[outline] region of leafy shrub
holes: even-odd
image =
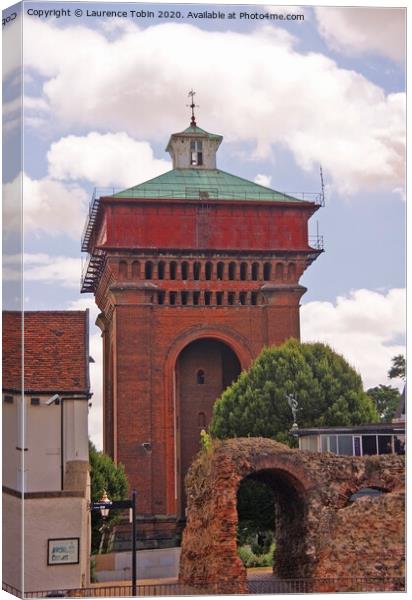
[[[275,548],[275,543],[273,542],[270,547],[268,552],[264,554],[256,555],[251,549],[250,545],[245,545],[238,548],[238,554],[243,563],[246,568],[272,566],[273,564]]]

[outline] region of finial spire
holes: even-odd
[[[194,104],[194,95],[197,93],[191,89],[188,94],[189,97],[191,97],[191,104],[189,105],[192,111],[190,126],[193,127],[197,127],[194,113],[194,108],[199,106]]]

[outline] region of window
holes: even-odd
[[[259,264],[255,262],[252,265],[252,280],[258,280],[259,276]]]
[[[269,281],[271,277],[271,264],[265,261],[263,269],[264,275],[264,279],[265,281]]]
[[[375,435],[363,435],[362,438],[362,447],[363,455],[376,455],[377,453],[377,439],[376,441],[377,436]]]
[[[229,280],[235,280],[236,276],[236,263],[234,262],[230,262],[229,265]]]
[[[169,295],[169,303],[170,305],[174,305],[176,304],[176,300],[177,294],[176,292],[170,292]]]
[[[203,165],[203,161],[202,142],[200,141],[191,141],[190,146],[190,164],[193,166],[201,166]]]
[[[217,305],[221,306],[223,303],[223,292],[216,292],[216,301]]]
[[[241,305],[246,305],[246,303],[247,297],[245,292],[241,292],[239,295],[239,301]]]
[[[242,262],[240,266],[240,279],[244,281],[245,280],[247,279],[247,266],[248,266],[246,262]]]
[[[403,435],[395,435],[394,438],[394,449],[396,454],[400,455],[404,455],[405,453],[405,436]]]
[[[153,265],[151,261],[147,261],[145,265],[145,279],[151,279],[152,277],[153,269]]]
[[[159,292],[158,293],[158,303],[159,305],[163,305],[164,304],[165,296],[165,292],[161,291]]]
[[[119,274],[123,277],[127,277],[127,274],[128,266],[126,261],[120,261],[119,264]]]
[[[206,262],[205,269],[205,279],[207,280],[211,280],[212,278],[212,271],[213,273],[212,263],[210,262]]]
[[[230,305],[234,305],[235,301],[235,293],[233,292],[228,292],[228,304]]]
[[[175,261],[172,261],[170,264],[170,278],[171,280],[175,280],[177,275],[177,265]]]
[[[158,264],[158,278],[159,280],[163,280],[164,279],[165,271],[165,263],[162,261],[161,260]]]
[[[183,281],[188,279],[188,271],[189,271],[187,262],[183,262],[181,265],[181,271]]]
[[[197,306],[198,304],[199,306],[200,298],[200,292],[198,291],[194,292],[193,293],[193,305]]]
[[[201,265],[200,262],[194,262],[193,265],[193,276],[194,280],[199,280],[200,278]]]
[[[196,380],[197,380],[197,384],[201,385],[205,384],[205,372],[201,369],[197,371]]]
[[[378,449],[379,455],[384,454],[391,454],[392,452],[392,436],[390,435],[379,435],[377,436],[378,440]]]
[[[181,304],[183,305],[187,305],[188,303],[188,292],[186,291],[182,291],[181,294]]]
[[[207,305],[207,306],[211,304],[211,292],[205,291],[204,297],[205,305]]]
[[[352,456],[353,454],[353,444],[352,435],[339,435],[338,438],[338,453],[339,455],[343,455]]]
[[[9,403],[12,404],[13,402],[13,396],[9,395],[5,395],[4,397],[4,401],[5,403]]]
[[[32,397],[31,400],[31,405],[35,406],[39,406],[40,404],[40,398],[36,397]]]
[[[321,437],[321,446],[322,452],[331,452],[336,454],[337,452],[337,436],[335,435],[324,435],[322,436]]]
[[[224,263],[222,262],[218,262],[217,267],[217,279],[219,280],[223,280],[224,276]]]

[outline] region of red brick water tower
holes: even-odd
[[[124,464],[131,486],[138,489],[142,529],[150,539],[169,537],[184,514],[184,476],[199,445],[200,432],[210,421],[214,401],[242,370],[247,368],[264,346],[280,344],[289,337],[299,338],[299,302],[305,290],[298,282],[306,268],[322,251],[319,237],[311,247],[308,240],[308,220],[321,204],[321,196],[308,200],[286,195],[222,171],[216,165],[216,153],[223,138],[198,127],[193,116],[190,126],[184,132],[172,134],[167,147],[173,161],[173,170],[122,192],[93,195],[81,248],[90,254],[82,279],[82,292],[93,292],[101,312],[97,321],[102,331],[104,354],[104,451]]]

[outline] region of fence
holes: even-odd
[[[248,594],[289,594],[338,592],[375,592],[406,591],[404,577],[369,578],[310,579],[308,578],[280,579],[273,577],[266,579],[252,579],[248,581]],[[24,593],[4,583],[3,590],[21,598],[89,598],[104,597],[111,598],[132,596],[132,589],[130,585],[122,585],[100,586],[85,588],[48,591],[30,591]],[[137,585],[137,597],[204,595],[212,594],[208,586],[196,586],[177,583]],[[219,589],[217,584],[213,589]]]

